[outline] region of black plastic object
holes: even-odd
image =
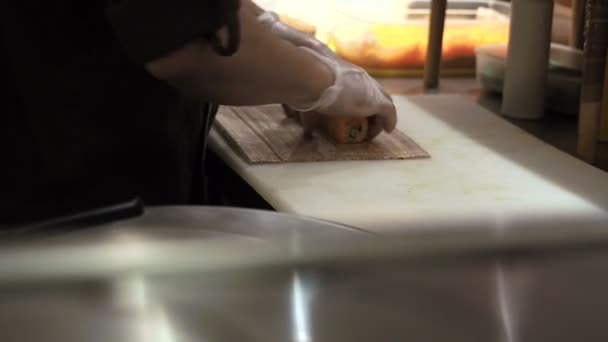
[[[61,217],[30,224],[12,229],[3,233],[6,235],[12,236],[35,235],[44,235],[80,229],[84,228],[139,216],[143,214],[144,210],[144,206],[140,198],[134,198],[127,201],[118,203],[73,214]]]

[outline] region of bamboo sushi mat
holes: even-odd
[[[221,107],[215,121],[215,126],[218,131],[237,152],[248,162],[252,164],[298,162],[338,161],[357,160],[396,160],[422,158],[431,157],[419,145],[403,133],[396,130],[389,134],[383,133],[370,142],[358,144],[337,144],[315,132],[312,139],[304,137],[302,126],[294,118],[288,118],[280,105],[269,105],[253,107]]]

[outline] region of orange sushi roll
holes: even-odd
[[[367,118],[355,118],[332,118],[328,120],[325,126],[325,131],[326,135],[334,140],[338,143],[346,144],[361,143],[367,139],[369,130],[369,123]]]

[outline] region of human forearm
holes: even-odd
[[[222,57],[216,54],[211,47],[203,42],[193,42],[165,57],[147,64],[147,69],[156,77],[165,80],[194,97],[228,105],[255,105],[275,103],[287,104],[293,109],[303,112],[315,112],[330,116],[353,117],[373,117],[372,121],[377,128],[371,130],[378,133],[382,130],[392,131],[396,124],[396,109],[390,98],[373,78],[362,69],[340,59],[324,45],[309,37],[303,38],[301,33],[285,29],[270,17],[267,23],[247,1],[243,0],[239,15],[242,36],[240,49],[232,57]]]
[[[216,54],[210,46],[201,41],[193,42],[165,57],[156,60],[146,65],[147,69],[156,77],[167,81],[182,91],[193,96],[223,104],[234,105],[253,105],[271,103],[279,103],[298,104],[311,102],[318,98],[325,89],[333,84],[333,76],[331,71],[314,57],[289,43],[275,37],[268,29],[257,23],[256,15],[245,1],[240,11],[241,33],[241,46],[235,55],[228,57],[222,57]]]

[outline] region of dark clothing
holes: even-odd
[[[0,132],[3,153],[0,196],[0,224],[9,219],[35,219],[138,195],[148,204],[177,204],[187,202],[201,129],[203,104],[186,104],[171,87],[149,76],[142,64],[162,56],[192,40],[211,35],[236,13],[239,0],[124,0],[120,1],[44,0],[21,1],[4,1],[0,6],[0,81],[7,92],[3,93],[0,104],[3,122]]]
[[[145,63],[179,47],[183,44],[199,37],[207,37],[231,21],[231,18],[235,17],[240,4],[238,0],[136,0],[113,1],[107,12],[109,20],[123,45],[134,61]]]

